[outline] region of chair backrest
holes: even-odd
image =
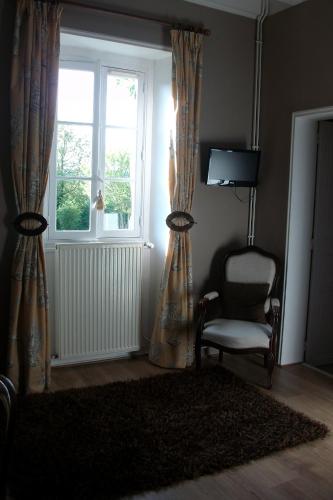
[[[278,262],[275,256],[255,246],[252,246],[231,252],[226,256],[224,274],[225,280],[238,283],[269,283],[268,295],[269,297],[276,283],[278,272]],[[269,304],[268,301],[265,305],[265,311],[267,312],[269,308]]]
[[[14,386],[10,380],[3,375],[0,375],[0,475],[1,479],[0,484],[0,498],[6,498],[6,482],[8,469],[10,449],[13,429],[14,414],[16,403],[16,392]]]

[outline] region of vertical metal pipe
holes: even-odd
[[[255,53],[255,68],[254,85],[253,108],[252,139],[252,144],[251,149],[255,151],[259,150],[260,119],[261,103],[261,91],[262,69],[262,57],[263,35],[263,24],[269,12],[269,0],[262,0],[261,5],[261,11],[257,18],[256,30]],[[250,246],[254,245],[255,235],[255,219],[256,197],[256,188],[252,187],[250,190],[249,204],[248,219],[248,234],[247,239],[249,247]]]

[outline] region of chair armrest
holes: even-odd
[[[278,298],[271,298],[270,301],[271,321],[268,322],[271,324],[274,338],[277,334],[280,317],[280,302]]]
[[[206,315],[208,307],[208,305],[216,299],[219,298],[219,294],[217,291],[213,291],[204,295],[199,301],[198,305],[199,313],[201,319],[202,325]]]
[[[208,303],[218,298],[219,297],[219,293],[217,291],[213,291],[206,294],[200,299],[199,304],[200,309],[204,309],[205,310]]]
[[[271,308],[274,316],[277,315],[279,315],[280,309],[280,302],[278,298],[272,298],[270,299],[271,303]]]
[[[196,336],[197,338],[197,343],[199,342],[200,344],[200,338],[202,334],[203,329],[207,314],[208,306],[208,305],[216,299],[219,298],[219,294],[216,290],[211,292],[207,293],[199,300],[198,305],[198,310],[199,314],[197,332]]]
[[[210,301],[211,301],[219,297],[219,293],[217,291],[213,291],[208,293],[203,296],[203,299]]]
[[[279,330],[280,310],[280,302],[278,298],[270,298],[270,302],[271,320],[268,322],[271,324],[272,330],[272,335],[270,341],[270,349],[273,354],[273,356],[275,356],[277,339],[279,334]]]

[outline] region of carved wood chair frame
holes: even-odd
[[[256,246],[248,246],[246,247],[227,253],[224,259],[223,269],[224,277],[227,262],[229,258],[235,256],[253,252],[273,260],[275,264],[275,274],[271,289],[268,298],[270,298],[270,306],[269,311],[265,314],[267,322],[272,328],[272,334],[269,340],[269,344],[268,348],[261,347],[249,348],[230,348],[206,339],[202,338],[204,327],[206,320],[209,307],[213,301],[220,298],[219,294],[209,293],[204,295],[200,300],[198,305],[199,311],[199,318],[196,333],[195,352],[196,368],[200,370],[201,364],[201,347],[213,347],[219,351],[219,362],[223,361],[223,352],[234,354],[244,354],[255,353],[262,354],[264,358],[264,365],[267,370],[268,380],[267,388],[272,388],[272,375],[275,363],[277,340],[279,332],[280,308],[280,302],[278,298],[273,298],[276,290],[280,274],[280,263],[276,256]]]

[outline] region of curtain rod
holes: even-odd
[[[151,17],[144,15],[134,14],[105,7],[100,7],[70,0],[60,0],[60,4],[83,8],[97,12],[104,13],[112,14],[131,18],[141,20],[153,22],[161,24],[170,28],[179,29],[188,31],[192,31],[196,32],[201,33],[206,36],[210,35],[210,30],[202,27],[190,25],[186,25],[178,22],[173,22],[163,19]]]

